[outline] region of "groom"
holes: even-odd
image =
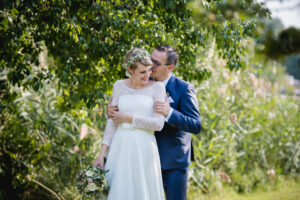
[[[151,76],[154,80],[163,82],[165,84],[168,97],[168,102],[156,102],[154,105],[154,111],[165,116],[165,124],[163,129],[155,134],[158,146],[161,164],[164,189],[165,191],[167,200],[186,200],[186,194],[188,178],[188,168],[193,158],[193,152],[190,132],[196,134],[200,132],[201,128],[200,115],[199,115],[197,98],[194,89],[192,85],[176,77],[172,72],[178,60],[178,54],[174,48],[169,45],[160,45],[152,53],[151,57],[153,64],[153,71]]]
[[[174,48],[169,45],[161,45],[154,50],[151,56],[153,64],[153,71],[151,76],[154,80],[163,82],[166,87],[166,92],[168,96],[168,101],[164,102],[156,102],[154,105],[154,111],[165,116],[165,124],[163,129],[155,134],[158,146],[161,164],[164,189],[165,191],[167,200],[186,200],[186,194],[188,178],[188,168],[193,157],[192,143],[190,133],[198,134],[201,129],[201,124],[196,95],[192,85],[174,76],[172,72],[178,60],[178,54]],[[112,109],[113,110],[118,109],[114,106],[109,105],[108,110]]]

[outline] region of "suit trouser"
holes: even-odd
[[[188,171],[188,167],[182,167],[184,168],[179,168],[167,170],[162,170],[162,172],[163,184],[167,200],[186,200],[187,191]]]

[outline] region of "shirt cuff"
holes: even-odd
[[[166,118],[165,116],[165,120],[167,123],[170,118],[172,114],[173,110],[173,108],[170,108],[170,110],[167,116]]]

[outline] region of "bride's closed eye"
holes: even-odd
[[[144,74],[147,72],[152,72],[153,70],[151,67],[148,71],[144,70],[139,73]]]

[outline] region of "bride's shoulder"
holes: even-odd
[[[156,82],[152,80],[151,81],[150,79],[148,84],[151,86],[154,86],[152,85]]]
[[[119,79],[121,80],[117,80],[114,84],[114,86],[125,84],[126,84],[127,79]]]
[[[117,90],[118,90],[123,83],[124,80],[118,80],[113,84],[113,88]]]
[[[152,85],[153,88],[165,88],[164,84],[162,82],[158,81],[154,82],[156,81],[151,81],[153,82]]]

